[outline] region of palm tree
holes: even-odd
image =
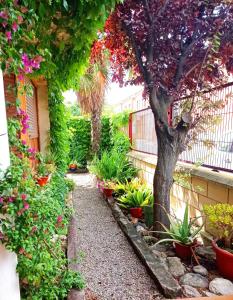
[[[80,106],[83,113],[91,115],[92,133],[92,148],[93,154],[97,154],[99,150],[100,143],[101,129],[101,116],[104,100],[105,92],[108,86],[109,82],[107,64],[102,62],[97,62],[90,66],[84,76],[80,79],[79,88],[77,94]]]

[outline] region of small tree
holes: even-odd
[[[84,76],[81,77],[80,81],[79,90],[77,94],[79,102],[82,112],[86,113],[91,115],[92,133],[92,150],[94,154],[98,153],[100,146],[101,124],[101,115],[104,102],[104,98],[105,92],[109,82],[108,77],[108,72],[106,64],[104,61],[95,61],[94,64],[91,59],[90,66]]]
[[[160,225],[156,221],[168,224],[167,216],[161,206],[170,211],[170,191],[173,181],[173,174],[179,155],[186,147],[191,138],[203,127],[203,123],[209,123],[212,118],[212,112],[223,105],[222,101],[213,101],[206,93],[204,97],[200,97],[202,92],[227,82],[229,73],[233,71],[233,7],[231,1],[209,0],[165,0],[161,1],[155,0],[127,0],[122,4],[118,5],[117,9],[106,22],[104,38],[101,42],[104,48],[108,48],[110,53],[113,72],[113,80],[121,83],[139,84],[143,83],[145,87],[145,94],[149,99],[155,122],[155,128],[158,144],[158,158],[154,178],[154,203],[155,229],[160,229]],[[185,96],[189,96],[188,100],[182,102],[177,119],[171,124],[168,117],[168,109],[174,102]],[[127,70],[131,70],[131,78],[126,81],[125,76]]]

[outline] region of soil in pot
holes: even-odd
[[[176,254],[179,258],[186,260],[190,260],[193,254],[192,249],[194,249],[197,244],[196,243],[188,245],[183,244],[175,242],[174,241],[174,246]]]
[[[141,207],[136,207],[138,208],[130,208],[130,213],[133,218],[141,218],[142,217],[142,213],[143,211]]]
[[[48,180],[48,176],[43,176],[45,177],[41,177],[37,178],[37,183],[41,186],[45,186],[47,184]]]
[[[106,197],[109,198],[112,196],[114,190],[109,188],[103,188],[103,192]]]
[[[222,276],[228,279],[233,280],[233,253],[232,253],[221,248],[221,241],[212,241],[212,246],[216,254],[216,261],[217,267],[219,271]]]

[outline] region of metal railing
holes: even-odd
[[[202,100],[209,99],[213,101],[225,100],[225,105],[220,109],[214,110],[208,114],[214,116],[216,124],[210,127],[206,126],[205,130],[198,134],[196,138],[196,142],[189,148],[181,154],[179,160],[182,161],[194,164],[199,163],[204,166],[217,170],[224,170],[229,172],[233,172],[233,83],[230,83],[219,88],[215,88],[204,95]],[[129,134],[132,146],[132,150],[157,155],[157,141],[154,126],[154,118],[151,109],[147,108],[142,110],[131,113],[129,125]],[[172,122],[174,122],[176,118],[180,113],[180,110],[184,108],[182,104],[189,98],[186,98],[174,103],[172,107]],[[196,112],[201,112],[201,108],[197,108]]]

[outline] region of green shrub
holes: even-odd
[[[105,151],[111,151],[112,147],[112,139],[111,141],[112,135],[111,121],[110,117],[104,116],[103,116],[101,120],[101,132],[100,149],[100,155]]]
[[[129,139],[123,132],[119,131],[112,136],[112,138],[113,150],[119,153],[125,153],[129,152],[131,144]]]
[[[125,153],[119,153],[115,151],[107,152],[105,151],[100,158],[95,157],[89,169],[93,173],[100,179],[104,180],[108,180],[124,182],[130,180],[136,176],[138,170],[134,167],[132,163],[127,157]]]
[[[91,125],[90,120],[84,117],[73,117],[69,122],[68,127],[69,125],[70,135],[70,153],[69,155],[70,161],[76,161],[80,166],[85,167],[86,167],[87,163],[91,156]]]
[[[222,239],[224,244],[224,247],[228,249],[233,249],[233,205],[229,204],[217,204],[213,205],[205,205],[204,207],[204,211],[207,217],[211,227],[216,230],[218,235],[217,238]]]

